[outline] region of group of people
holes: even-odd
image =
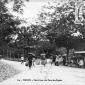
[[[25,66],[26,65],[27,67],[28,65],[30,69],[33,65],[34,67],[36,63],[36,65],[40,65],[40,64],[44,66],[47,64],[51,64],[52,65],[53,64],[57,66],[61,63],[59,62],[62,62],[64,66],[66,61],[65,57],[63,57],[59,55],[52,56],[48,58],[47,59],[45,54],[43,54],[42,53],[41,58],[34,58],[36,57],[31,54],[29,54],[26,60]],[[24,57],[22,55],[21,60],[21,65],[24,61]]]
[[[27,59],[25,65],[28,66],[29,64],[29,68],[31,68],[33,60],[33,56],[30,54]],[[25,59],[24,60],[24,56],[21,56],[21,64],[23,64]]]
[[[53,57],[53,63],[58,66],[60,64],[66,65],[66,56],[56,55]]]
[[[65,66],[67,64],[66,61],[66,56],[56,55],[52,55],[47,58],[46,59],[46,55],[44,54],[37,58],[31,54],[29,55],[28,56],[26,60],[25,66],[29,66],[30,69],[31,67],[37,65],[41,65],[45,66],[47,64],[51,64],[52,66],[52,64],[56,66],[59,66],[61,64]],[[77,62],[78,67],[82,67],[81,68],[85,67],[85,61],[84,63],[85,60],[81,59],[77,59],[76,64]],[[25,59],[24,60],[24,56],[21,56],[21,64],[23,64]],[[74,65],[75,63],[73,59],[70,59],[71,64],[70,62],[69,64]]]

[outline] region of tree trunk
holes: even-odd
[[[28,49],[24,49],[24,56],[27,60],[28,56]]]
[[[66,62],[68,62],[69,52],[69,48],[66,48],[67,50]]]

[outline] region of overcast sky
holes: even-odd
[[[20,15],[16,13],[12,12],[11,11],[11,5],[12,3],[7,6],[12,14],[13,14],[20,17],[20,18],[24,18],[27,22],[28,20],[28,23],[30,23],[34,21],[35,18],[36,20],[37,15],[41,9],[42,5],[46,4],[48,1],[54,1],[52,0],[29,0],[29,2],[26,2],[25,5],[23,15]],[[60,0],[55,0],[58,1],[62,1]]]
[[[37,16],[37,15],[41,9],[41,6],[48,2],[49,1],[51,0],[29,0],[29,2],[26,2],[25,5],[23,15],[20,15],[16,13],[12,12],[12,8],[10,7],[12,7],[12,3],[11,3],[8,5],[6,6],[8,7],[10,12],[14,15],[19,16],[21,18],[23,18],[29,22],[30,20],[30,23],[34,21],[34,20]]]

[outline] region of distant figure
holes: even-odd
[[[78,65],[79,63],[79,67],[83,68],[84,64],[84,62],[82,58],[81,61],[80,59]]]
[[[59,58],[59,64],[62,65],[63,63],[63,59],[61,55]]]
[[[29,68],[31,69],[32,64],[32,60],[29,60]]]
[[[47,60],[46,58],[47,64],[51,64],[52,66],[52,59],[48,58]]]
[[[21,56],[21,64],[24,63],[24,58],[25,57]]]
[[[55,64],[57,54],[55,57],[53,54],[52,59],[52,63]]]
[[[46,58],[45,54],[41,54],[42,57],[41,64],[45,66],[46,64]]]
[[[26,66],[30,65],[29,64],[29,61],[27,59],[25,65]]]
[[[41,59],[36,59],[35,62],[36,65],[40,65],[41,63]]]
[[[34,66],[35,60],[35,58],[33,58],[32,61],[32,66]]]
[[[28,63],[30,70],[32,66],[32,63],[33,55],[31,54],[30,53],[28,57],[28,61],[29,65]]]
[[[59,56],[56,56],[55,65],[59,66]]]
[[[65,67],[66,63],[66,58],[67,57],[63,56],[63,64]]]
[[[41,62],[41,64],[45,66],[47,62],[46,59],[42,59]]]

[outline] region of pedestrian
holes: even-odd
[[[52,59],[48,58],[47,60],[46,58],[47,64],[52,64]]]
[[[29,68],[31,69],[32,64],[32,60],[30,58],[29,63]]]
[[[47,63],[45,53],[43,56],[42,62],[45,67],[46,64]]]
[[[35,60],[35,58],[33,58],[32,61],[32,66],[34,66]]]
[[[59,56],[56,56],[55,65],[59,66]]]
[[[57,54],[56,57],[54,54],[52,57],[52,63],[55,64]]]
[[[63,64],[65,67],[66,63],[66,56],[63,56]]]
[[[47,63],[47,60],[45,59],[43,59],[41,63],[43,64],[41,65],[44,65],[44,68]]]
[[[33,55],[31,54],[30,53],[28,57],[28,61],[29,65],[28,63],[30,70],[32,66],[32,63]]]
[[[25,65],[26,66],[30,65],[29,64],[29,61],[27,59]]]
[[[24,63],[24,58],[22,54],[21,59],[21,64]]]
[[[83,68],[84,64],[84,63],[83,59],[80,59],[79,62],[79,67],[82,68]]]

